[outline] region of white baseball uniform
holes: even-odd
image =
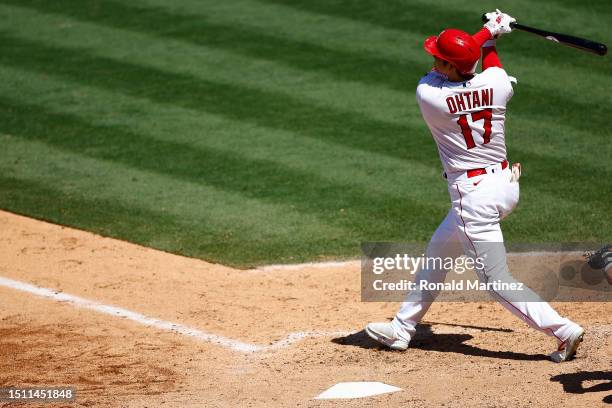
[[[516,282],[508,270],[500,221],[514,209],[519,200],[519,183],[511,180],[511,171],[506,160],[506,152],[504,126],[506,106],[513,93],[511,81],[504,69],[500,67],[490,67],[468,81],[455,83],[436,71],[432,71],[422,78],[417,88],[417,99],[423,116],[437,144],[447,180],[452,206],[447,216],[437,229],[427,247],[426,257],[458,257],[465,253],[468,257],[484,259],[486,267],[476,271],[481,281]],[[518,294],[490,289],[491,296],[514,314],[533,327],[555,337],[561,345],[578,326],[569,320],[560,316],[548,303],[540,300],[533,292]],[[437,293],[415,290],[409,294],[392,322],[392,327],[398,336],[407,341],[414,335],[416,326],[428,310]],[[416,281],[444,282],[447,270],[421,269],[416,276]],[[526,298],[539,300],[529,302]]]

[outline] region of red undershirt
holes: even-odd
[[[488,47],[482,48],[482,67],[483,71],[491,67],[495,67],[504,68],[497,54],[495,46]],[[493,38],[489,30],[484,26],[479,32],[475,33],[472,37],[480,47],[488,40]]]

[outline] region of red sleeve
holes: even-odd
[[[479,47],[483,47],[482,46],[487,40],[492,39],[492,36],[489,30],[485,27],[484,27],[478,32],[471,36],[475,40]]]
[[[495,67],[504,68],[497,54],[496,48],[494,46],[492,47],[482,48],[482,69],[483,71],[491,67]]]
[[[487,47],[482,49],[482,67],[483,71],[491,67],[503,67],[496,52],[496,48],[494,47]],[[484,26],[479,32],[475,33],[472,37],[475,41],[480,47],[488,40],[492,38],[490,31]]]

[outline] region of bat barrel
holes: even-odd
[[[607,46],[604,44],[584,39],[563,34],[560,34],[531,27],[516,23],[510,23],[512,28],[538,35],[549,40],[555,41],[564,45],[573,47],[602,56],[607,55]],[[489,21],[484,13],[481,18],[483,22]]]

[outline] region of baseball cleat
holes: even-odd
[[[571,360],[575,355],[578,348],[581,342],[583,341],[584,331],[582,328],[578,328],[574,333],[572,333],[568,339],[560,345],[558,350],[550,355],[550,358],[555,362],[559,363],[565,361]]]
[[[394,350],[403,351],[408,348],[408,342],[398,337],[395,333],[390,323],[371,323],[366,326],[365,331],[369,337],[386,346]]]

